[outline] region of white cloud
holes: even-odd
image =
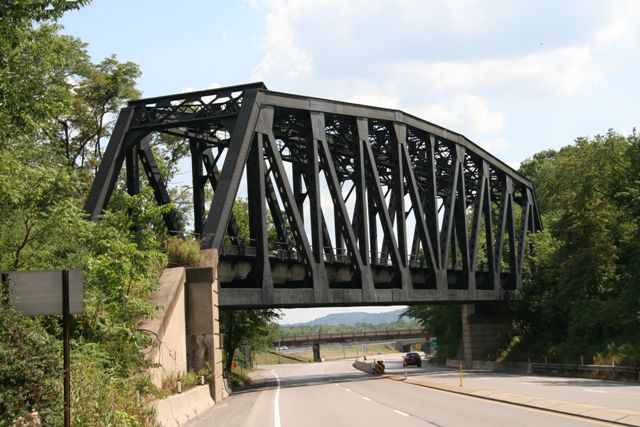
[[[288,2],[284,0],[271,0],[267,2],[271,10],[266,16],[266,34],[263,42],[266,52],[260,63],[255,67],[252,73],[252,80],[263,80],[266,74],[284,72],[289,79],[295,79],[312,71],[313,57],[297,45],[296,40],[296,29],[295,25],[305,10],[299,2]]]
[[[633,47],[637,46],[640,33],[637,23],[640,18],[640,3],[635,0],[620,0],[608,2],[609,6],[609,18],[603,21],[607,22],[596,31],[593,38],[597,44],[603,47],[608,47],[621,44],[626,44]]]
[[[539,53],[525,55],[513,58],[494,59],[471,62],[441,62],[413,61],[401,62],[394,65],[394,72],[409,79],[420,79],[438,91],[475,91],[512,92],[531,96],[562,95],[573,95],[585,86],[598,83],[604,78],[596,63],[589,46],[559,48]]]
[[[419,113],[419,117],[423,119],[454,130],[464,129],[465,131],[469,131],[473,134],[482,133],[494,133],[502,131],[504,127],[503,118],[502,114],[491,110],[487,101],[480,97],[466,93],[460,93],[437,103],[423,108]]]
[[[501,151],[506,150],[509,146],[508,140],[505,138],[495,138],[497,139],[473,141],[478,145],[490,152]]]
[[[196,91],[203,90],[203,88],[194,88],[190,85],[183,88],[178,92],[180,93],[184,93]],[[213,89],[221,87],[220,83],[213,82],[205,89]]]
[[[520,168],[521,162],[507,162],[507,165],[511,167],[512,168],[517,171]]]

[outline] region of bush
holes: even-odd
[[[139,402],[136,391],[140,389],[139,384],[145,384],[144,374],[130,377],[123,377],[115,375],[90,353],[86,354],[81,352],[72,359],[72,391],[71,424],[81,426],[108,426],[139,427],[155,425],[153,411],[147,399],[141,398]]]
[[[612,343],[607,346],[607,351],[602,353],[597,353],[594,357],[594,364],[601,365],[611,365],[614,361],[616,365],[629,366],[640,366],[640,347],[635,347],[628,343],[618,346]]]
[[[162,389],[158,397],[162,398],[172,394],[178,393],[178,382],[180,382],[183,392],[198,385],[200,377],[203,376],[205,380],[205,384],[209,380],[210,372],[208,368],[197,371],[191,371],[179,373],[174,373],[164,376],[162,380]]]
[[[32,411],[38,412],[43,425],[56,425],[61,424],[60,414],[62,414],[62,367],[61,346],[59,342],[51,337],[40,325],[38,320],[23,317],[8,305],[7,301],[3,297],[4,301],[0,302],[0,379],[0,425],[13,425],[14,421],[21,417],[28,420]]]
[[[181,238],[172,236],[167,239],[165,245],[166,252],[169,262],[169,266],[194,266],[200,259],[200,249],[199,244],[196,240],[187,238]]]

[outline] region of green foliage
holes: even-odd
[[[8,0],[0,5],[0,182],[0,271],[75,268],[84,270],[85,310],[72,320],[73,425],[113,425],[132,426],[148,424],[150,415],[145,405],[136,406],[136,389],[149,391],[144,354],[149,338],[136,328],[140,319],[151,316],[155,309],[148,303],[150,293],[156,288],[160,271],[166,260],[159,243],[163,239],[158,218],[168,207],[158,208],[148,187],[139,196],[131,197],[117,187],[110,204],[111,210],[97,223],[88,222],[82,208],[94,169],[101,156],[102,143],[109,135],[114,114],[128,97],[136,97],[135,78],[140,74],[136,64],[118,62],[113,56],[93,65],[82,41],[58,33],[59,28],[52,22],[67,10],[77,8],[88,2]],[[18,416],[27,417],[32,408],[38,411],[44,425],[57,426],[62,424],[61,327],[60,319],[52,316],[32,319],[22,317],[3,306],[0,322],[0,425],[11,425]]]
[[[281,317],[280,311],[275,309],[220,309],[220,327],[221,331],[224,335],[225,368],[230,372],[233,359],[236,349],[245,346],[251,346],[254,350],[266,348],[274,340],[276,328],[272,323]]]
[[[66,11],[78,9],[91,2],[89,0],[4,0],[0,6],[0,17],[14,25],[27,24],[32,20],[36,21],[53,20],[60,18]]]
[[[115,426],[138,427],[149,425],[153,422],[153,413],[149,406],[144,404],[137,405],[136,387],[138,378],[131,378],[120,375],[114,374],[114,370],[103,362],[110,357],[106,354],[100,355],[95,353],[100,351],[99,346],[85,346],[74,348],[72,364],[72,425]]]
[[[131,62],[119,63],[114,55],[96,64],[84,63],[81,71],[73,76],[71,85],[72,89],[68,96],[68,106],[65,111],[46,132],[53,145],[66,160],[70,167],[88,168],[96,170],[102,155],[102,146],[106,138],[110,136],[115,117],[125,100],[139,98],[139,93],[135,87],[135,80],[140,74],[139,67]]]
[[[59,424],[59,416],[62,412],[62,402],[59,398],[62,389],[61,360],[61,343],[48,334],[37,319],[29,319],[20,315],[8,305],[5,293],[0,296],[0,309],[3,313],[0,317],[0,425],[10,425],[20,416],[27,418],[32,410],[37,411],[44,425],[52,425]]]
[[[531,237],[534,249],[525,276],[525,286],[518,296],[515,307],[518,343],[509,349],[508,355],[512,358],[539,360],[545,356],[550,360],[575,361],[581,356],[623,354],[628,363],[637,363],[640,353],[640,321],[637,308],[640,302],[639,238],[640,212],[638,208],[638,167],[640,140],[635,132],[625,137],[611,131],[605,135],[578,139],[575,145],[565,147],[557,152],[541,152],[522,166],[531,170],[546,228],[543,232]]]
[[[198,241],[193,239],[170,236],[165,242],[165,248],[169,263],[169,266],[194,266],[200,259],[200,247]]]
[[[164,376],[162,380],[162,388],[157,396],[161,398],[178,393],[178,382],[180,382],[183,392],[198,385],[200,377],[203,376],[205,380],[209,378],[211,374],[209,369],[203,369],[199,371],[192,371],[177,373],[172,373],[168,376]]]
[[[434,360],[437,363],[444,363],[447,358],[454,358],[456,357],[462,331],[461,312],[460,306],[456,305],[415,305],[407,308],[403,315],[417,320],[424,330],[428,332],[430,336],[437,337],[439,346],[438,351]]]

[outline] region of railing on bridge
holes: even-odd
[[[236,238],[229,236],[225,236],[224,242],[219,254],[224,257],[257,257],[256,239]],[[274,260],[287,261],[302,261],[296,250],[291,243],[284,242],[270,241],[268,245],[269,249],[269,258]],[[323,260],[327,263],[345,264],[346,265],[352,263],[346,248],[338,248],[325,246],[323,249]],[[389,252],[378,252],[370,251],[369,261],[372,265],[393,267]],[[428,263],[423,253],[419,255],[409,255],[407,258],[407,265],[411,268],[428,268]],[[455,265],[452,261],[449,265],[450,270],[455,270],[462,271],[464,267],[462,260],[456,260]],[[481,272],[488,272],[488,262],[479,262],[476,271]],[[506,266],[505,271],[508,271],[508,266]],[[314,247],[310,246],[313,251]]]

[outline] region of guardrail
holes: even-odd
[[[538,363],[530,363],[530,369],[531,373],[535,373],[547,375],[567,375],[569,374],[578,376],[601,377],[618,377],[640,381],[640,367],[610,365],[576,364],[539,363]]]

